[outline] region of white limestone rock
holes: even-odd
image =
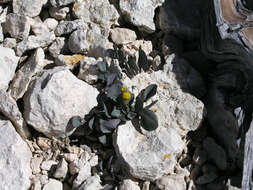
[[[3,42],[3,47],[8,48],[15,48],[17,43],[16,44],[16,39],[14,38],[5,38]]]
[[[172,174],[170,175],[161,177],[160,179],[156,180],[156,184],[159,189],[164,190],[183,190],[187,189],[186,187],[186,183],[183,175]]]
[[[55,41],[54,41],[48,49],[51,56],[55,58],[62,53],[63,53],[65,45],[65,38],[63,37],[56,37]]]
[[[76,20],[70,21],[66,21],[60,22],[57,26],[55,30],[55,35],[58,36],[69,34],[73,32],[74,30],[83,29],[88,29],[88,25],[87,24],[82,21],[84,20],[78,19]]]
[[[33,35],[28,36],[27,38],[17,44],[17,48],[16,52],[18,56],[20,56],[24,53],[29,50],[32,50],[40,47],[43,48],[48,46],[55,40],[55,36],[54,32],[50,32],[45,34],[37,36]]]
[[[19,69],[15,75],[15,76],[10,85],[10,87],[8,91],[15,100],[19,99],[19,98],[23,97],[24,93],[25,93],[32,78],[37,72],[41,71],[46,64],[45,60],[45,56],[44,52],[42,48],[38,48],[23,66]]]
[[[44,161],[42,162],[40,167],[41,169],[46,171],[50,171],[50,170],[52,167],[57,165],[57,162],[53,160],[46,160],[48,161]]]
[[[129,172],[132,176],[139,179],[153,181],[159,178],[163,175],[167,173],[172,172],[176,163],[176,157],[182,152],[184,145],[183,141],[175,129],[171,128],[160,128],[160,130],[150,132],[144,135],[140,134],[134,127],[130,121],[125,124],[118,127],[114,134],[114,144],[115,150],[118,156],[123,163],[122,164]]]
[[[0,120],[0,174],[1,178],[0,189],[3,190],[8,190],[12,189],[25,190],[29,189],[30,185],[30,177],[32,173],[30,166],[30,162],[32,154],[28,146],[17,133],[11,123],[11,122],[4,120]]]
[[[115,23],[116,26],[119,15],[116,9],[113,5],[110,4],[108,0],[78,0],[74,3],[73,8],[73,12],[76,17],[84,20],[84,22],[89,23],[94,23],[101,27],[102,28],[110,29],[111,25]]]
[[[100,183],[101,183],[100,179],[98,175],[94,175],[96,176],[92,176],[87,179],[78,189],[79,190],[97,190],[102,189],[102,187]]]
[[[110,36],[113,42],[118,45],[126,44],[134,41],[137,39],[137,35],[136,35],[135,31],[125,28],[115,28],[111,30],[111,32]]]
[[[25,96],[24,100],[25,108],[25,118],[27,122],[37,130],[43,133],[49,137],[65,137],[73,133],[74,129],[68,125],[69,120],[74,116],[84,117],[84,115],[89,113],[89,112],[97,103],[96,96],[97,98],[98,93],[97,89],[78,79],[65,67],[56,67],[52,69],[45,72],[39,77],[29,86],[29,89]]]
[[[87,35],[87,30],[77,30],[73,32],[72,33],[69,38],[68,43],[69,50],[73,53],[83,53],[87,52],[89,48],[89,44],[87,40],[86,33]]]
[[[40,18],[41,17],[36,17],[32,19],[30,19],[31,27],[33,34],[35,34],[37,36],[43,35],[47,35],[50,32],[48,27],[44,24]]]
[[[46,18],[48,19],[45,19],[43,23],[48,27],[49,31],[51,31],[55,30],[58,24],[58,21],[56,19],[50,18]]]
[[[76,189],[77,188],[87,179],[91,176],[91,166],[89,162],[86,163],[86,164],[81,167],[79,172],[75,179],[74,178],[72,189]]]
[[[74,0],[50,0],[51,5],[55,7],[60,7],[68,5],[76,1]]]
[[[155,9],[159,6],[161,6],[164,1],[165,0],[156,0],[152,1],[148,0],[130,0],[126,1],[124,0],[120,0],[119,3],[122,14],[130,23],[136,26],[137,26],[140,31],[144,31],[148,33],[152,33],[156,30],[154,21]]]
[[[12,4],[13,10],[14,13],[24,15],[31,17],[34,17],[39,15],[41,11],[42,7],[44,3],[42,0],[13,0]]]
[[[0,23],[0,42],[3,42],[4,40],[3,28],[2,27]]]
[[[60,162],[58,164],[56,170],[54,174],[54,177],[58,179],[64,179],[66,177],[68,170],[68,164],[64,158],[62,158]]]
[[[8,87],[9,82],[11,81],[14,76],[16,68],[18,64],[18,57],[16,57],[14,50],[0,46],[0,89],[2,89],[6,90]]]
[[[69,10],[70,12],[69,7],[56,8],[57,7],[50,7],[49,12],[50,16],[58,20],[64,20],[69,12]]]
[[[53,179],[49,179],[49,182],[46,184],[44,186],[42,190],[63,190],[63,185],[60,181]]]
[[[30,137],[30,133],[28,128],[19,109],[15,100],[11,97],[9,93],[5,92],[4,90],[0,90],[0,112],[6,117],[11,120],[16,130],[20,135],[22,138],[26,139]]]
[[[21,39],[21,40],[27,37],[28,37],[30,30],[30,26],[31,26],[29,18],[26,16],[13,13],[11,13],[7,15],[5,25],[5,29],[11,36],[12,37],[17,39]]]
[[[125,179],[127,180],[124,180],[120,183],[119,190],[141,190],[139,186],[138,187],[138,183],[133,181],[129,179]]]

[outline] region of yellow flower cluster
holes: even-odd
[[[122,97],[124,104],[128,104],[128,103],[131,98],[131,93],[126,89],[128,88],[125,87],[121,88],[122,96]]]

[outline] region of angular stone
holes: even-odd
[[[43,23],[46,25],[49,30],[50,31],[54,31],[56,28],[58,24],[58,21],[56,19],[50,18],[46,18],[48,19],[45,19]]]
[[[21,39],[21,40],[27,37],[28,37],[30,30],[30,26],[31,26],[29,18],[27,16],[11,13],[7,15],[5,25],[5,29],[11,36],[12,37],[17,39]]]
[[[121,50],[125,52],[129,55],[132,56],[136,55],[137,52],[140,47],[143,51],[144,51],[146,55],[148,55],[152,52],[153,48],[152,43],[151,41],[140,40],[136,40],[136,41],[126,44],[125,43],[121,49]]]
[[[68,7],[58,8],[54,7],[50,7],[49,12],[50,16],[58,20],[64,20],[69,12],[70,11]]]
[[[82,80],[83,80],[89,84],[94,84],[98,79],[99,70],[97,66],[97,63],[103,60],[101,59],[96,60],[95,58],[91,57],[84,57],[80,62],[80,69],[78,74],[78,78]]]
[[[62,53],[63,53],[65,48],[64,49],[65,45],[65,38],[63,37],[56,37],[55,41],[52,43],[48,50],[49,50],[50,55],[54,57],[55,58]]]
[[[32,79],[32,78],[37,72],[41,71],[46,64],[45,60],[45,56],[44,52],[42,48],[38,48],[24,65],[18,71],[15,75],[15,76],[10,85],[10,87],[8,91],[12,97],[16,100],[22,97],[27,90],[29,84]]]
[[[101,182],[99,176],[95,175],[96,176],[92,176],[87,179],[78,189],[79,190],[97,190],[102,188],[101,184],[100,184]]]
[[[46,47],[52,43],[55,39],[55,35],[54,32],[51,32],[49,33],[37,36],[33,35],[28,36],[28,38],[27,38],[22,41],[18,43],[16,52],[18,56],[20,56],[24,53],[29,50],[32,50],[40,47],[42,48]]]
[[[34,174],[36,174],[40,173],[41,169],[40,170],[40,165],[42,162],[43,161],[43,157],[35,157],[31,159],[31,167],[33,175]]]
[[[41,21],[40,17],[36,17],[32,19],[30,19],[30,20],[32,31],[34,35],[38,36],[47,35],[49,32],[49,30],[47,26]]]
[[[91,176],[91,166],[88,161],[86,164],[82,166],[76,178],[74,179],[72,189],[76,189],[77,188],[87,179]]]
[[[62,158],[60,162],[58,164],[55,172],[53,176],[58,179],[64,179],[66,177],[68,170],[68,164],[64,158]]]
[[[5,38],[3,42],[3,46],[6,48],[15,48],[17,44],[16,41],[16,39],[14,38]]]
[[[207,137],[203,142],[203,146],[205,150],[206,150],[208,155],[208,159],[214,163],[220,170],[225,170],[227,167],[227,157],[225,152],[224,149],[215,142],[213,138]]]
[[[32,85],[30,85],[29,89],[25,96],[24,100],[25,108],[25,113],[24,113],[26,121],[37,130],[43,133],[49,137],[65,137],[73,133],[75,129],[71,126],[68,125],[69,120],[74,116],[84,117],[84,115],[89,113],[89,112],[97,103],[96,96],[97,98],[98,93],[97,89],[78,79],[65,67],[54,67],[56,68],[44,72],[41,76],[36,79]]]
[[[16,130],[23,139],[26,139],[30,137],[30,132],[24,120],[15,100],[11,97],[9,93],[5,92],[4,90],[0,90],[0,112],[6,117],[11,120]]]
[[[112,24],[116,24],[119,17],[119,15],[117,11],[114,6],[110,4],[108,0],[78,0],[73,6],[73,12],[76,17],[82,19],[87,23],[92,23],[90,22],[97,24],[103,28],[105,28],[110,29],[110,28]]]
[[[138,187],[138,183],[133,181],[129,179],[125,179],[127,180],[124,180],[120,183],[119,190],[131,190],[129,189],[134,190],[141,190],[139,186]]]
[[[170,175],[161,177],[160,179],[156,180],[156,184],[158,188],[165,190],[183,190],[187,189],[186,187],[186,183],[183,175],[172,174]]]
[[[87,24],[82,21],[84,20],[78,19],[77,20],[69,21],[64,21],[59,23],[55,30],[55,35],[58,36],[69,34],[73,32],[74,30],[83,29],[88,29],[88,28]]]
[[[153,181],[159,178],[163,175],[167,173],[172,172],[176,163],[176,157],[180,154],[184,147],[184,143],[181,138],[177,133],[175,129],[171,128],[166,129],[161,127],[159,131],[154,131],[143,135],[136,131],[136,130],[130,121],[125,124],[118,127],[114,134],[114,143],[115,150],[118,156],[123,163],[122,164],[129,172],[132,176],[139,179]],[[152,165],[149,164],[152,163]]]
[[[87,35],[87,30],[77,30],[73,32],[72,33],[69,38],[68,43],[69,50],[73,53],[83,53],[87,52],[89,48],[89,44],[87,40],[86,33]]]
[[[136,35],[135,31],[125,28],[115,28],[111,30],[111,34],[110,36],[113,42],[118,45],[126,44],[134,41],[137,39],[137,35]]]
[[[49,182],[46,184],[44,186],[42,190],[63,190],[63,185],[60,181],[53,179],[49,179]]]
[[[57,162],[52,160],[47,160],[49,161],[43,161],[41,164],[40,168],[43,170],[49,171],[52,167],[52,166],[56,166],[57,164]]]
[[[61,55],[57,56],[57,58],[55,60],[55,64],[61,66],[69,66],[67,67],[72,68],[81,61],[84,57],[84,55],[78,54],[70,56],[66,55]]]
[[[5,47],[0,46],[0,89],[6,90],[8,87],[9,82],[11,81],[14,76],[16,68],[18,64],[18,57],[16,57],[15,53],[12,49],[8,48],[3,48]]]
[[[55,7],[60,7],[68,5],[76,1],[74,0],[50,0],[50,4]]]
[[[161,6],[164,1],[165,0],[156,0],[152,1],[148,0],[131,0],[127,1],[123,0],[119,0],[120,10],[125,19],[129,21],[132,24],[138,27],[139,30],[144,31],[148,33],[153,33],[155,30],[154,15],[155,17],[155,9],[159,6]]]
[[[39,15],[41,11],[42,7],[44,3],[42,0],[13,0],[12,6],[13,8],[13,12],[17,14],[25,15],[30,17],[34,17]]]
[[[0,174],[1,178],[0,189],[5,190],[13,189],[25,190],[29,189],[30,185],[30,177],[32,173],[30,166],[30,162],[32,155],[31,151],[27,145],[17,133],[11,123],[11,122],[4,120],[0,120]]]

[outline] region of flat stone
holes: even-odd
[[[48,70],[40,75],[42,76],[36,78],[33,84],[29,86],[29,89],[24,97],[25,111],[24,115],[27,122],[37,130],[43,133],[49,137],[65,137],[73,133],[75,129],[71,126],[68,125],[69,120],[74,116],[84,117],[84,115],[89,113],[89,112],[97,103],[96,96],[97,98],[98,93],[97,89],[78,79],[65,67],[55,67],[54,69]]]
[[[162,177],[157,180],[156,179],[156,184],[158,188],[165,190],[185,190],[186,188],[186,183],[183,175],[171,174],[172,175],[164,176]]]
[[[115,150],[118,156],[123,163],[122,164],[129,172],[132,176],[139,179],[153,181],[159,178],[163,175],[167,173],[172,172],[176,163],[176,156],[180,154],[184,147],[184,143],[181,138],[177,133],[175,129],[171,128],[166,129],[162,128],[158,131],[154,131],[143,135],[136,131],[136,130],[130,121],[125,124],[118,127],[113,136]],[[152,165],[149,164],[152,163]]]
[[[17,105],[16,101],[11,97],[9,93],[5,92],[4,90],[0,90],[0,112],[6,117],[11,120],[16,130],[23,139],[26,139],[30,137],[31,135],[29,130]]]
[[[118,45],[126,44],[134,41],[137,39],[137,35],[136,35],[135,31],[125,28],[115,28],[111,30],[111,34],[110,36],[113,42]]]
[[[11,81],[14,76],[16,68],[18,64],[18,57],[16,57],[14,50],[0,46],[0,89],[7,90],[9,82]]]
[[[152,1],[148,0],[130,0],[128,1],[122,0],[119,1],[120,10],[125,19],[131,23],[132,24],[138,27],[139,30],[149,33],[153,33],[156,30],[154,20],[155,13],[155,9],[159,6],[161,6],[164,1],[165,0],[156,0]]]
[[[0,168],[1,168],[0,172],[0,176],[1,180],[0,187],[1,190],[17,189],[21,190],[25,190],[29,189],[30,185],[30,177],[32,173],[30,166],[30,161],[32,157],[32,154],[28,146],[22,139],[15,130],[13,126],[10,121],[4,120],[0,120]]]
[[[207,137],[203,142],[203,146],[206,151],[208,155],[208,159],[214,163],[220,170],[225,170],[227,167],[227,157],[225,152],[224,149],[215,142],[213,138]]]
[[[55,172],[53,176],[58,179],[64,179],[66,177],[68,170],[68,164],[64,158],[62,158],[60,162],[58,164]]]
[[[100,184],[101,182],[99,176],[95,175],[96,176],[92,176],[87,179],[78,189],[79,190],[97,190],[102,188],[101,184]]]
[[[84,58],[84,55],[78,54],[74,54],[76,55],[70,55],[72,56],[66,55],[61,55],[57,56],[57,58],[55,60],[55,64],[59,66],[67,66],[72,69],[73,68]]]
[[[38,48],[31,56],[28,60],[16,73],[14,78],[11,83],[8,91],[12,97],[16,100],[22,97],[24,97],[23,96],[27,90],[28,86],[31,81],[33,76],[38,72],[41,71],[46,64],[45,60],[45,56],[44,52],[42,48]]]
[[[12,4],[13,10],[14,13],[24,15],[31,17],[34,17],[39,15],[41,11],[42,7],[44,3],[42,0],[13,0]]]
[[[50,0],[50,4],[55,7],[60,7],[68,5],[76,1],[74,0]]]
[[[55,40],[55,36],[54,32],[49,32],[49,33],[37,36],[33,35],[28,36],[28,38],[27,38],[22,41],[18,43],[16,52],[18,56],[20,56],[27,51],[30,50],[36,49],[40,47],[43,48],[48,46]]]
[[[21,40],[27,37],[28,37],[30,30],[31,25],[30,22],[29,18],[26,16],[13,13],[11,13],[7,15],[5,25],[5,29],[11,36],[12,37],[17,39],[21,39]]]
[[[63,185],[60,181],[53,179],[49,179],[49,182],[46,184],[44,186],[42,190],[63,190]]]
[[[127,180],[124,180],[120,183],[119,190],[131,190],[129,189],[134,190],[141,190],[139,186],[138,187],[138,183],[133,181],[129,179],[125,179]]]

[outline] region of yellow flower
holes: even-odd
[[[121,90],[123,92],[127,92],[127,88],[126,87],[122,87]]]
[[[131,97],[131,93],[127,91],[123,91],[122,98],[123,96],[123,100],[129,100]]]

